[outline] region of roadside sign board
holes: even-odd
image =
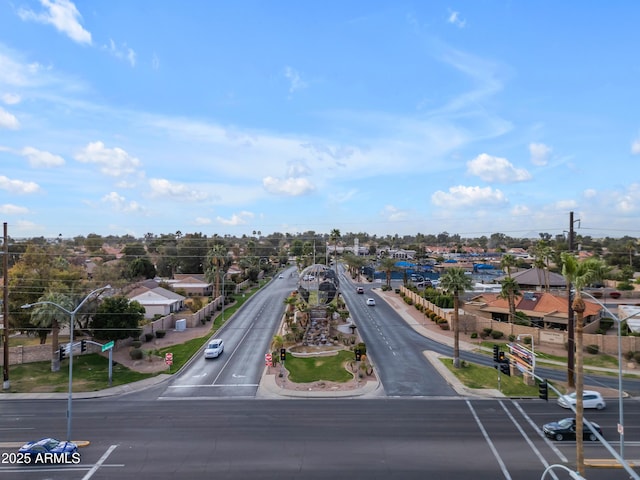
[[[101,351],[104,352],[113,348],[114,346],[114,341],[111,341],[107,343],[103,345],[102,344]]]
[[[168,365],[172,365],[173,361],[173,354],[171,353],[166,353],[165,356],[165,363]]]
[[[266,355],[265,353],[265,362],[266,366],[272,366],[272,355],[271,353],[267,353]]]

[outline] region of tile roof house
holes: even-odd
[[[568,301],[566,297],[546,292],[526,292],[516,299],[516,310],[522,312],[527,315],[534,325],[544,328],[553,328],[566,329],[568,321]],[[484,293],[471,299],[470,303],[465,305],[465,310],[476,310],[479,315],[501,321],[508,322],[509,318],[509,305],[507,299],[500,298],[498,293]],[[586,307],[584,315],[585,325],[600,319],[602,307],[596,303],[584,299]]]
[[[566,288],[566,282],[564,277],[558,273],[550,272],[540,268],[530,268],[512,273],[511,276],[523,290],[530,289],[545,288],[545,276],[548,276],[549,288]],[[502,280],[507,276],[503,276],[496,279],[496,283]]]
[[[174,279],[169,281],[169,283],[174,290],[180,290],[184,292],[189,296],[213,296],[213,284],[205,279],[204,274],[174,274]]]
[[[140,287],[129,294],[128,299],[138,301],[145,309],[145,318],[152,318],[157,315],[163,316],[181,311],[185,308],[184,301],[186,297],[161,287],[157,286],[153,288]]]

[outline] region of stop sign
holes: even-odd
[[[172,365],[173,361],[173,354],[171,353],[166,353],[165,356],[165,363],[168,365]]]

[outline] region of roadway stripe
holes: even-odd
[[[167,388],[173,388],[177,389],[184,388],[203,388],[232,387],[256,387],[260,384],[225,384],[207,385],[209,384],[204,385],[198,384],[190,385],[172,385]]]
[[[465,400],[475,420],[491,450],[499,465],[506,479],[513,480],[509,473],[505,465],[498,452],[485,429],[471,403],[469,400]]]
[[[106,460],[115,449],[119,445],[111,445],[107,450],[100,458],[92,468],[85,475],[82,480],[89,480],[93,476]]]
[[[556,453],[561,462],[568,463],[568,459],[544,434],[540,429],[523,410],[517,402],[513,402],[516,407],[520,412],[523,417],[527,420],[534,430],[538,432],[538,433],[552,450]]]
[[[549,464],[527,435],[522,428],[509,411],[505,406],[503,402],[499,401],[500,406],[501,406],[509,418],[516,427],[522,436],[539,459],[545,468],[545,469],[549,467]],[[558,478],[552,470],[550,473],[552,477],[556,480],[558,480]]]

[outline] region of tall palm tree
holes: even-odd
[[[333,242],[334,246],[334,258],[336,270],[337,273],[337,243],[338,239],[342,236],[339,229],[332,229],[330,233],[330,237]]]
[[[445,291],[453,295],[454,303],[454,317],[453,321],[454,337],[454,357],[453,364],[455,368],[460,368],[459,351],[459,312],[460,294],[472,288],[472,281],[470,276],[466,274],[464,268],[454,267],[449,269],[440,277],[440,287]]]
[[[501,268],[506,269],[506,273],[508,277],[511,277],[511,269],[516,266],[516,259],[513,255],[509,254],[507,254],[502,257],[500,264]]]
[[[227,270],[229,260],[227,248],[223,244],[218,244],[209,250],[207,257],[207,265],[212,266],[205,269],[205,275],[208,281],[213,281],[215,284],[215,298],[220,297],[220,283]]]
[[[51,329],[52,337],[52,346],[51,371],[56,372],[60,370],[60,362],[58,353],[59,345],[58,337],[60,326],[70,321],[70,317],[64,311],[49,303],[36,305],[31,313],[31,322],[43,330],[39,330],[45,334],[40,334],[41,345],[46,343],[47,330]],[[51,302],[57,304],[71,312],[74,308],[73,302],[70,297],[64,294],[55,292],[49,292],[37,300],[40,302]]]
[[[562,266],[562,273],[567,283],[575,285],[575,294],[572,304],[572,308],[576,315],[575,328],[575,365],[576,377],[575,381],[576,405],[576,461],[579,475],[584,476],[585,472],[583,444],[583,416],[584,411],[583,398],[584,387],[583,376],[583,325],[586,306],[581,293],[582,289],[591,283],[602,279],[602,275],[606,272],[606,267],[601,260],[592,258],[579,262],[575,256],[569,252],[563,252],[561,256]]]
[[[516,311],[516,298],[522,296],[522,292],[518,283],[514,278],[510,277],[506,277],[500,282],[502,286],[500,294],[498,295],[499,297],[507,300],[509,305],[509,323],[514,323]]]
[[[391,275],[393,271],[397,271],[396,260],[390,257],[384,257],[380,262],[381,269],[385,272],[386,278],[386,286],[391,289]]]

